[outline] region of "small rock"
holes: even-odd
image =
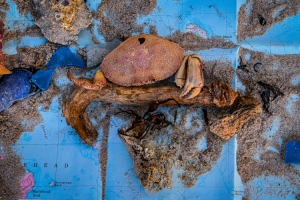
[[[47,0],[49,1],[34,0],[34,17],[36,25],[40,27],[43,34],[49,41],[65,45],[69,45],[77,41],[79,32],[87,27],[91,24],[92,20],[92,16],[84,1],[85,0]]]

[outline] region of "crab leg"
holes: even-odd
[[[204,86],[204,78],[202,70],[203,66],[203,61],[200,56],[196,54],[191,54],[193,55],[187,55],[184,59],[182,64],[177,73],[176,72],[175,81],[177,86],[182,87],[184,81],[184,85],[183,90],[179,97],[181,97],[185,99],[189,99],[193,98],[198,95],[201,91],[203,86]]]
[[[93,81],[89,79],[85,78],[75,78],[68,70],[67,75],[68,79],[76,85],[82,87],[86,89],[94,90],[98,90],[105,86],[106,84],[106,78],[104,76],[103,72],[100,70],[98,70],[95,75]]]

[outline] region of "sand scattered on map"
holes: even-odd
[[[291,165],[284,164],[284,146],[287,141],[299,139],[298,114],[286,109],[287,103],[295,101],[293,94],[299,95],[299,83],[295,85],[290,80],[296,80],[296,75],[300,73],[297,67],[299,57],[295,55],[275,56],[242,49],[239,53],[247,65],[248,73],[238,68],[237,73],[240,80],[246,87],[246,91],[238,90],[242,93],[256,97],[261,101],[260,94],[263,90],[255,82],[264,81],[271,85],[278,87],[285,95],[271,102],[270,113],[262,112],[261,116],[248,122],[237,138],[238,142],[237,161],[238,171],[246,188],[246,196],[250,198],[252,190],[249,184],[256,177],[272,175],[285,178],[293,187],[300,188],[298,180],[299,172]],[[135,172],[145,187],[150,190],[160,190],[165,187],[170,187],[172,182],[171,174],[173,170],[171,166],[174,162],[176,170],[182,170],[177,177],[185,187],[192,187],[200,175],[209,171],[220,157],[225,141],[209,132],[203,120],[203,107],[187,107],[159,108],[174,125],[150,134],[145,138],[146,142],[141,145],[144,150],[139,156],[147,156],[151,159],[145,161],[136,156],[128,144],[126,145],[135,165]],[[62,87],[55,85],[55,81],[65,77],[67,69],[56,69],[52,83],[49,89],[33,97],[17,102],[6,111],[0,114],[0,125],[1,151],[5,159],[0,161],[0,197],[11,199],[18,199],[20,190],[19,181],[26,173],[20,159],[11,148],[19,138],[22,132],[30,132],[43,121],[37,109],[42,106],[47,110],[55,96],[61,93],[62,101],[67,97],[73,88],[72,84]],[[156,5],[157,1],[130,1],[130,6],[124,6],[128,1],[121,1],[117,4],[107,0],[102,2],[97,12],[92,13],[94,17],[102,22],[99,31],[107,41],[117,38],[123,40],[130,36],[143,30],[143,25],[138,25],[136,21],[139,14],[144,15],[151,13]],[[261,34],[275,22],[281,21],[288,16],[294,15],[293,7],[277,4],[270,10],[269,4],[263,4],[260,9],[255,8],[250,17],[245,13],[243,5],[239,15],[239,23],[238,40]],[[114,116],[118,108],[134,110],[142,115],[148,107],[130,107],[99,103],[95,106],[91,105],[89,117],[94,118],[96,130],[102,128],[100,157],[103,189],[105,191],[106,179],[107,151],[108,128],[110,123],[110,116]],[[5,64],[10,69],[21,67],[41,69],[46,69],[45,65],[53,53],[60,45],[48,42],[39,47],[18,49],[18,55],[7,56]],[[213,48],[232,48],[236,45],[221,38],[200,38],[192,33],[184,33],[177,31],[166,39],[177,42],[187,50],[196,51]],[[231,62],[224,59],[206,62],[204,71],[207,83],[212,81],[221,80],[231,84],[234,73]],[[4,39],[6,41],[24,36],[33,36],[42,37],[39,27],[33,26],[24,32],[16,31],[8,31]],[[26,1],[16,0],[20,13],[28,13],[31,9],[32,1]],[[268,130],[275,128],[274,120],[279,120],[281,124],[280,129],[272,135],[268,136]],[[264,71],[256,73],[251,67],[257,62],[263,63]],[[262,28],[257,19],[256,14],[261,14],[267,21],[267,25]],[[79,75],[89,70],[70,68],[72,74]],[[272,12],[267,11],[273,10],[283,9],[275,18],[271,19]],[[119,115],[125,122],[123,126],[130,125],[131,121],[124,115]],[[153,179],[146,179],[142,172],[153,172]],[[79,56],[86,61],[86,51],[79,49]],[[199,148],[199,143],[206,140],[206,149]],[[155,26],[150,26],[150,33],[157,34]],[[293,110],[299,110],[299,102],[293,104]],[[0,0],[0,6],[4,5],[3,9],[8,8],[6,3]],[[252,22],[248,20],[253,20],[250,32],[246,27]],[[154,182],[165,178],[166,181],[159,184]],[[251,58],[246,61],[245,54],[251,54]],[[174,123],[174,115],[177,110],[177,119]],[[260,161],[254,158],[259,153]],[[156,163],[163,162],[165,167]],[[105,115],[99,117],[99,113],[105,113]],[[247,2],[246,6],[255,0]],[[97,38],[93,35],[93,41]],[[28,122],[24,125],[23,120]],[[107,16],[103,14],[106,10]],[[142,163],[146,165],[138,165]]]
[[[291,0],[289,1],[271,1],[251,0],[247,0],[245,4],[242,5],[238,13],[238,33],[237,40],[240,41],[245,39],[249,37],[259,36],[264,34],[270,28],[276,23],[281,22],[287,18],[293,16],[297,14],[300,8],[299,2]],[[264,24],[263,19],[265,20],[265,26]]]
[[[256,83],[261,81],[279,89],[285,96],[279,96],[273,101],[271,101],[269,109],[270,113],[263,111],[260,116],[249,121],[244,127],[237,137],[238,146],[237,155],[237,163],[238,171],[245,186],[245,194],[249,199],[253,199],[255,195],[275,194],[284,199],[290,194],[294,194],[296,196],[294,188],[300,188],[300,183],[298,179],[300,173],[295,165],[285,164],[284,160],[285,154],[285,145],[288,141],[299,140],[300,126],[299,127],[300,117],[298,113],[300,109],[300,100],[299,82],[295,81],[300,75],[299,63],[300,55],[272,55],[265,53],[256,52],[241,48],[239,53],[246,68],[237,70],[237,75],[239,79],[246,87],[245,91],[239,91],[245,95],[255,97],[262,102],[260,94],[265,90]],[[267,191],[260,191],[259,188],[254,188],[255,183],[250,182],[259,177],[263,178],[265,183],[264,188],[268,188]],[[276,185],[272,179],[267,179],[271,176],[277,177],[284,180],[289,187],[282,185]],[[262,63],[261,67],[254,70],[253,66],[257,63]]]

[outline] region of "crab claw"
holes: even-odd
[[[204,78],[202,70],[203,66],[203,61],[200,56],[196,54],[191,54],[193,55],[187,55],[183,60],[182,64],[177,72],[175,76],[175,80],[177,87],[178,85],[181,89],[183,86],[183,90],[179,97],[181,97],[185,99],[189,99],[193,98],[198,95],[201,91],[203,86],[204,86]]]
[[[182,63],[177,72],[175,75],[175,82],[177,86],[181,88],[185,85],[187,73],[186,66],[187,66],[188,58],[191,56],[189,55],[188,55],[184,57]]]
[[[67,75],[68,79],[76,85],[82,87],[86,89],[95,90],[96,90],[100,89],[106,85],[106,79],[102,71],[100,70],[98,70],[95,75],[93,81],[89,79],[85,78],[75,78],[68,70]]]

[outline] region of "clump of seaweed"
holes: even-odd
[[[283,96],[284,94],[277,88],[265,83],[261,81],[260,81],[258,82],[257,82],[260,86],[264,88],[264,90],[261,94],[261,97],[264,104],[263,103],[263,107],[265,110],[266,111],[271,114],[268,109],[270,105],[270,98],[271,94],[270,92],[274,93],[273,94],[273,97],[271,101],[275,100],[278,96]]]
[[[171,98],[170,98],[163,101],[159,101],[151,104],[146,112],[143,116],[138,115],[135,111],[131,110],[127,110],[127,111],[120,109],[120,112],[119,112],[115,114],[125,113],[129,115],[134,116],[134,120],[130,128],[126,129],[125,131],[123,130],[119,130],[119,134],[120,134],[124,136],[136,137],[138,139],[142,139],[150,132],[154,130],[159,130],[162,128],[169,126],[172,123],[168,121],[163,113],[159,112],[153,112],[157,110],[158,106],[172,100],[176,102],[179,107],[178,103],[175,99]],[[133,136],[126,134],[130,131],[136,129],[136,128],[142,131],[138,131],[137,135],[131,135]],[[175,117],[176,119],[176,114]]]

